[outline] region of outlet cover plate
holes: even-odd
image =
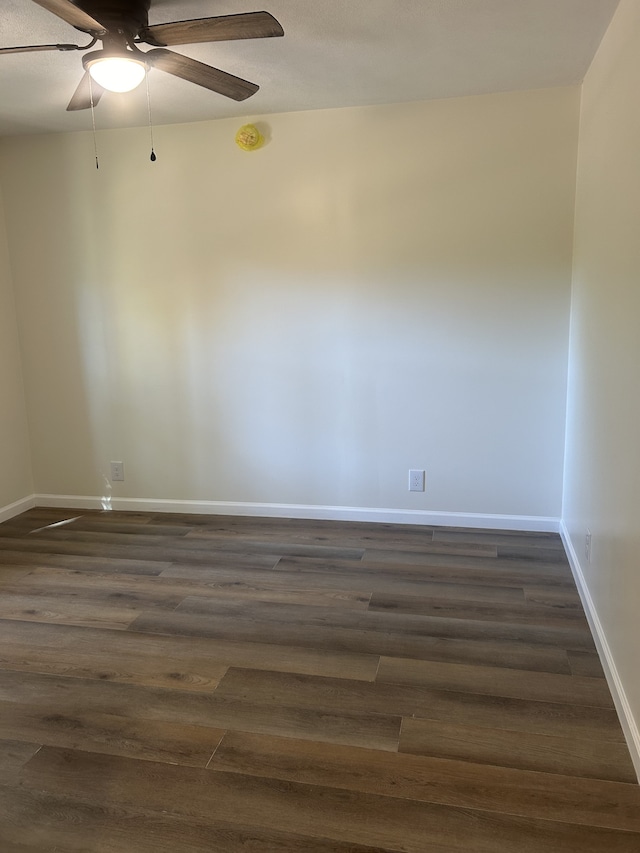
[[[420,492],[425,492],[425,470],[421,469],[409,469],[409,491]]]
[[[121,462],[116,462],[112,461],[111,464],[111,478],[110,478],[112,482],[120,482],[125,480],[124,472],[124,463],[120,461]]]

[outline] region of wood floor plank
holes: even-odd
[[[209,770],[225,771],[314,785],[329,785],[336,788],[467,808],[503,812],[513,815],[640,832],[640,786],[636,785],[535,772],[413,755],[331,745],[238,732],[228,732],[208,766]]]
[[[254,553],[284,555],[304,557],[316,557],[325,559],[360,560],[364,553],[364,548],[351,546],[334,547],[330,545],[299,543],[290,540],[285,537],[272,540],[258,540],[251,538],[243,538],[241,542],[236,542],[227,538],[215,540],[208,537],[200,538],[188,533],[187,537],[197,549],[216,548],[232,553],[239,549],[242,553]]]
[[[366,577],[373,581],[381,576],[408,582],[437,582],[488,586],[521,587],[525,584],[531,584],[575,590],[575,583],[569,571],[554,564],[546,569],[537,564],[533,573],[531,563],[513,567],[498,561],[486,561],[479,564],[477,560],[433,555],[429,561],[407,561],[388,559],[384,551],[368,551],[361,561],[330,560],[321,558],[284,556],[275,564],[275,571],[296,572],[335,573],[340,574],[349,573]],[[380,559],[373,559],[374,554],[379,555]]]
[[[568,561],[563,549],[559,549],[554,547],[532,546],[508,544],[498,544],[497,549],[497,555],[499,559],[520,559],[543,562],[557,562],[560,564],[567,565]]]
[[[0,740],[0,785],[7,785],[15,783],[19,772],[29,759],[40,749],[41,745],[39,742],[31,742],[20,740],[12,740],[8,738],[8,733],[2,732],[3,737]]]
[[[211,536],[238,538],[251,537],[255,539],[276,538],[283,540],[363,548],[382,544],[387,547],[396,545],[415,549],[432,542],[434,528],[424,525],[408,525],[387,523],[351,522],[340,522],[320,519],[268,518],[233,516],[183,516],[178,519],[169,515],[169,520],[159,516],[151,519],[151,525],[169,523],[182,525],[195,534],[200,533]]]
[[[271,587],[298,589],[336,589],[367,594],[375,592],[394,594],[401,593],[464,600],[513,601],[524,602],[522,578],[513,586],[467,582],[468,578],[457,580],[445,572],[438,575],[439,580],[430,580],[414,570],[409,573],[360,570],[360,564],[355,561],[325,561],[308,558],[291,558],[292,569],[288,571],[289,560],[283,558],[276,564],[277,571],[270,572],[268,578],[263,571],[248,571],[254,567],[218,565],[212,560],[207,566],[175,563],[160,573],[165,577],[200,580],[209,584],[254,583],[258,585],[268,582]],[[305,566],[299,572],[297,566]],[[327,569],[328,564],[335,568]]]
[[[413,580],[407,593],[401,593],[402,583],[392,577],[388,578],[387,590],[382,589],[380,581],[385,576],[381,574],[371,580],[371,585],[375,587],[373,594],[376,599],[375,609],[394,610],[393,606],[384,607],[380,606],[383,600],[390,603],[397,599],[398,605],[408,605],[412,600],[417,602],[413,610],[400,606],[394,608],[400,611],[420,613],[425,609],[421,606],[428,602],[462,603],[469,602],[472,606],[486,604],[511,604],[518,605],[525,604],[524,589],[520,586],[476,585],[472,583],[457,583]]]
[[[399,715],[376,713],[369,710],[340,708],[319,710],[300,704],[280,705],[254,698],[236,699],[213,692],[209,694],[147,687],[104,681],[95,681],[0,671],[0,701],[46,709],[47,713],[71,717],[93,713],[220,729],[233,729],[374,748],[395,751],[398,746],[401,719]]]
[[[375,679],[379,658],[373,655],[272,644],[219,639],[212,640],[205,637],[151,636],[142,633],[124,632],[0,620],[0,668],[93,678],[206,692],[214,689],[227,667],[233,665],[370,681]]]
[[[435,601],[429,596],[415,596],[379,593],[373,593],[369,606],[369,610],[413,615],[434,616],[449,618],[536,625],[540,627],[579,627],[588,632],[588,624],[582,610],[572,609],[559,611],[543,606],[539,607],[526,601],[520,602],[461,601],[456,599],[444,599]]]
[[[37,510],[33,510],[14,517],[1,525],[0,532],[4,535],[8,535],[13,531],[12,535],[21,536],[28,535],[31,531],[36,530],[48,525],[62,523],[66,523],[73,518],[78,515],[78,511],[58,510],[54,513]]]
[[[130,510],[100,509],[92,510],[83,509],[73,512],[73,516],[79,516],[83,521],[87,521],[93,524],[102,523],[110,526],[120,524],[150,525],[156,516],[154,513],[144,512],[138,512]],[[162,526],[169,522],[164,518],[164,514],[160,513],[158,517],[158,523]]]
[[[638,782],[625,743],[600,740],[596,738],[582,739],[574,735],[556,736],[529,732],[525,734],[510,730],[404,717],[399,751],[409,753],[499,766],[597,779],[633,783]]]
[[[423,553],[405,550],[376,548],[378,549],[367,549],[361,561],[366,565],[386,564],[391,565],[416,565],[465,568],[495,571],[499,570],[526,573],[533,572],[537,576],[546,576],[564,578],[571,582],[573,581],[570,568],[566,558],[559,560],[555,551],[551,560],[533,560],[528,557],[500,555],[498,559],[491,560],[487,557],[452,555],[444,553]]]
[[[72,651],[61,651],[54,648],[35,648],[31,643],[13,644],[0,652],[0,666],[4,671],[50,675],[57,675],[72,678],[97,680],[185,690],[192,692],[207,692],[214,689],[228,666],[217,661],[194,661],[185,656],[158,658],[157,654],[150,655],[135,651],[118,655],[117,660],[109,650],[102,654],[79,653]]]
[[[97,533],[124,534],[147,537],[183,537],[189,530],[183,526],[157,523],[153,525],[149,524],[150,520],[148,516],[139,517],[135,520],[127,519],[116,521],[110,518],[105,520],[91,516],[82,515],[78,517],[71,522],[68,529],[73,532],[78,531]]]
[[[107,557],[103,555],[96,557],[41,552],[39,549],[33,553],[28,550],[20,551],[0,550],[0,568],[7,565],[16,567],[21,565],[36,568],[56,567],[66,569],[78,568],[84,571],[96,571],[114,574],[158,575],[171,566],[171,561],[159,561],[131,559],[127,557],[119,558]]]
[[[157,609],[174,610],[187,594],[202,593],[200,589],[181,590],[165,585],[155,576],[153,582],[145,581],[143,576],[119,576],[74,570],[36,569],[10,582],[5,582],[0,572],[0,595],[7,601],[15,602],[19,599],[27,599],[40,606],[46,606],[45,602],[56,603],[62,606],[70,605],[74,602],[94,608],[98,614],[105,608],[132,610],[138,612]]]
[[[480,529],[462,531],[451,528],[435,528],[433,534],[433,542],[451,542],[482,543],[489,542],[505,546],[520,546],[540,548],[551,548],[564,554],[564,546],[558,533],[533,533]]]
[[[12,524],[23,521],[28,522],[33,519],[43,519],[41,523],[54,522],[80,517],[88,520],[97,521],[103,520],[108,524],[118,523],[122,521],[130,523],[150,523],[155,516],[151,513],[126,510],[121,511],[113,509],[106,510],[98,509],[89,509],[78,507],[45,507],[39,506],[31,509],[10,520]]]
[[[13,789],[0,787],[0,810],[4,818],[0,824],[0,849],[5,853],[86,853],[217,853],[342,853],[396,853],[388,848],[364,846],[254,827],[248,823],[236,825],[224,820],[201,822],[193,818],[183,819],[173,814],[141,811],[94,803],[83,802],[51,793],[23,788]]]
[[[527,603],[539,609],[546,609],[550,612],[565,614],[574,613],[584,614],[581,601],[577,589],[565,588],[551,588],[547,586],[524,585],[523,590],[524,596]]]
[[[116,605],[103,602],[91,602],[72,595],[28,595],[12,594],[3,589],[0,598],[0,619],[63,624],[90,627],[99,626],[112,629],[124,629],[143,611],[142,607],[120,602]]]
[[[569,621],[568,625],[543,625],[492,621],[486,620],[377,611],[343,610],[318,606],[311,606],[300,609],[294,605],[265,602],[238,603],[189,595],[176,609],[176,613],[214,615],[219,618],[232,617],[250,619],[258,623],[273,622],[292,631],[311,631],[316,627],[338,629],[364,630],[370,633],[403,635],[419,638],[432,637],[486,641],[504,641],[592,651],[596,649],[586,622]]]
[[[570,673],[565,649],[550,646],[502,640],[486,641],[426,636],[330,626],[314,626],[307,624],[290,626],[274,620],[258,620],[254,617],[243,618],[239,615],[215,616],[179,612],[142,614],[131,623],[129,630],[156,635],[188,637],[201,637],[232,642],[232,638],[251,644],[265,643],[274,648],[280,644],[284,647],[317,650],[319,656],[335,652],[372,656],[386,656],[489,665],[548,672]]]
[[[361,560],[364,548],[346,547],[335,547],[328,545],[298,544],[285,540],[259,540],[243,537],[241,541],[227,538],[212,540],[208,537],[196,538],[186,535],[166,537],[160,542],[158,536],[138,534],[131,542],[131,534],[113,533],[108,529],[101,531],[75,531],[69,525],[32,534],[27,538],[14,538],[0,533],[0,549],[40,549],[54,553],[86,554],[92,555],[98,550],[112,556],[120,556],[125,548],[131,547],[137,553],[147,553],[149,559],[157,559],[163,552],[173,560],[183,559],[197,561],[203,559],[213,550],[223,551],[227,553],[266,554],[319,557],[330,559]]]
[[[108,754],[204,768],[224,735],[224,729],[155,720],[147,717],[135,718],[76,709],[72,714],[56,712],[37,705],[0,701],[0,730],[8,738],[31,745],[35,743]]]
[[[210,565],[212,561],[212,553],[206,548],[187,549],[159,544],[155,538],[152,545],[143,545],[127,542],[119,542],[83,541],[53,535],[46,539],[32,537],[23,539],[9,538],[0,538],[0,562],[18,563],[20,551],[25,554],[24,561],[37,565],[71,565],[69,557],[114,560],[131,560],[163,564],[159,571],[167,568],[172,562],[185,562],[203,565]],[[217,552],[213,559],[232,565],[237,555],[244,557],[251,555],[236,551]],[[255,554],[263,562],[270,554]],[[148,573],[156,573],[154,565]]]
[[[179,639],[161,638],[158,643],[149,642],[149,638],[94,628],[22,622],[0,621],[0,669],[15,672],[26,672],[111,681],[194,691],[209,691],[215,688],[228,666],[226,661],[219,661],[212,654],[211,643]],[[238,656],[231,655],[232,663],[238,663]],[[250,658],[247,652],[242,660]]]
[[[571,671],[573,675],[600,678],[605,679],[605,674],[599,656],[597,652],[579,651],[568,652],[568,658]]]
[[[41,534],[48,531],[52,531],[66,526],[72,523],[75,519],[69,518],[64,520],[51,523],[47,521],[33,522],[28,526],[21,524],[15,524],[11,521],[3,525],[0,529],[0,538],[10,537],[25,538],[34,535]]]
[[[602,679],[492,667],[473,666],[398,658],[382,657],[376,677],[377,681],[469,693],[475,692],[504,697],[567,704],[577,704],[613,709],[614,705],[610,692]]]
[[[30,574],[36,569],[32,566],[26,565],[9,565],[5,564],[0,566],[0,591],[10,587]]]
[[[258,574],[254,583],[245,583],[236,572],[227,571],[218,575],[219,580],[212,580],[203,574],[201,578],[184,578],[175,573],[157,576],[120,576],[116,579],[110,573],[86,572],[76,569],[34,569],[27,575],[19,570],[14,583],[4,582],[4,574],[0,569],[0,591],[50,591],[81,597],[86,600],[118,601],[127,606],[149,609],[159,607],[172,610],[187,596],[220,598],[235,601],[252,600],[291,604],[342,607],[349,609],[367,609],[371,594],[331,588],[314,588],[308,584],[284,585],[280,576],[273,580],[266,571]]]
[[[417,554],[438,554],[493,558],[497,557],[497,546],[490,543],[465,543],[433,542],[430,536],[418,539],[403,537],[401,541],[404,550]],[[268,548],[283,541],[297,545],[308,545],[314,548],[306,555],[314,556],[313,549],[318,556],[323,556],[324,550],[328,547],[328,541],[335,542],[335,537],[327,537],[325,542],[318,542],[318,537],[314,536],[311,543],[308,536],[301,536],[291,532],[285,537],[281,532],[276,536],[263,537],[259,540],[255,540],[243,538],[243,545],[247,542],[254,543],[261,552],[268,543]],[[186,537],[190,540],[206,541],[224,550],[230,537],[222,535],[218,531],[200,528],[188,532]],[[376,538],[371,537],[367,539],[357,538],[358,546],[348,545],[349,539],[343,539],[342,549],[346,551],[359,550],[361,557],[365,547],[369,547],[376,542]],[[326,552],[325,557],[339,559],[342,555]],[[388,535],[384,540],[388,545],[389,539]],[[336,547],[331,547],[332,552],[336,551]]]
[[[43,747],[20,773],[25,785],[42,790],[65,794],[81,801],[195,818],[201,820],[232,819],[235,824],[251,824],[271,829],[276,828],[320,838],[397,848],[400,844],[405,853],[417,853],[468,850],[469,837],[474,839],[474,853],[540,853],[552,850],[562,853],[601,853],[605,849],[614,853],[636,853],[640,834],[547,820],[536,820],[480,810],[474,810],[375,795],[217,771],[162,765],[162,769],[150,762]],[[100,781],[118,777],[117,787]]]
[[[333,540],[349,535],[360,536],[383,541],[396,540],[404,541],[405,536],[431,540],[435,528],[429,525],[401,524],[388,522],[342,521],[330,519],[260,516],[161,512],[148,514],[150,524],[170,524],[183,525],[193,529],[204,528],[243,535],[256,536],[256,531],[269,533],[275,530],[284,535],[307,533],[323,534]]]
[[[499,725],[505,730],[564,737],[575,736],[624,743],[624,736],[614,709],[519,699],[484,694],[426,688],[421,686],[379,682],[353,682],[347,679],[335,679],[231,667],[223,677],[215,695],[239,702],[255,702],[301,708],[331,709],[351,713],[364,706],[371,712],[383,714],[400,713],[403,717],[414,716],[424,720],[493,727]]]

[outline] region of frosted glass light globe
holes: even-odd
[[[89,72],[92,78],[104,89],[114,92],[127,92],[133,90],[143,81],[146,71],[145,63],[136,59],[120,57],[108,57],[95,60],[89,64]]]

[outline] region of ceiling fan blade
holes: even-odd
[[[201,86],[240,102],[258,91],[259,86],[208,65],[174,52],[160,48],[151,50],[146,53],[146,57],[153,67]]]
[[[284,35],[284,30],[278,21],[267,11],[255,12],[189,20],[150,26],[141,31],[140,39],[151,44],[161,46],[232,40],[276,37]]]
[[[106,32],[106,28],[100,23],[88,14],[68,0],[33,0],[33,2],[51,12],[71,25],[81,30],[97,34]]]
[[[104,89],[91,79],[88,70],[83,76],[67,107],[67,111],[73,111],[87,109],[91,108],[92,95],[93,97],[93,104],[95,108],[103,93]]]
[[[80,50],[80,46],[73,44],[50,44],[48,45],[34,45],[0,48],[0,54],[8,54],[29,52],[42,51],[54,51],[52,50],[62,51]]]

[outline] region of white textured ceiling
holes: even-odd
[[[259,117],[270,113],[440,98],[580,84],[619,0],[313,0],[152,0],[150,23],[260,10],[270,11],[284,26],[285,38],[181,46],[173,49],[259,84],[260,92],[241,104],[155,70],[149,77],[154,124],[174,123],[237,116]],[[90,129],[90,112],[68,113],[65,108],[82,74],[81,53],[49,53],[0,55],[0,135]],[[30,0],[0,0],[0,47],[33,43],[83,42],[84,36]],[[147,121],[145,86],[126,95],[105,94],[95,112],[98,128],[141,125]]]

